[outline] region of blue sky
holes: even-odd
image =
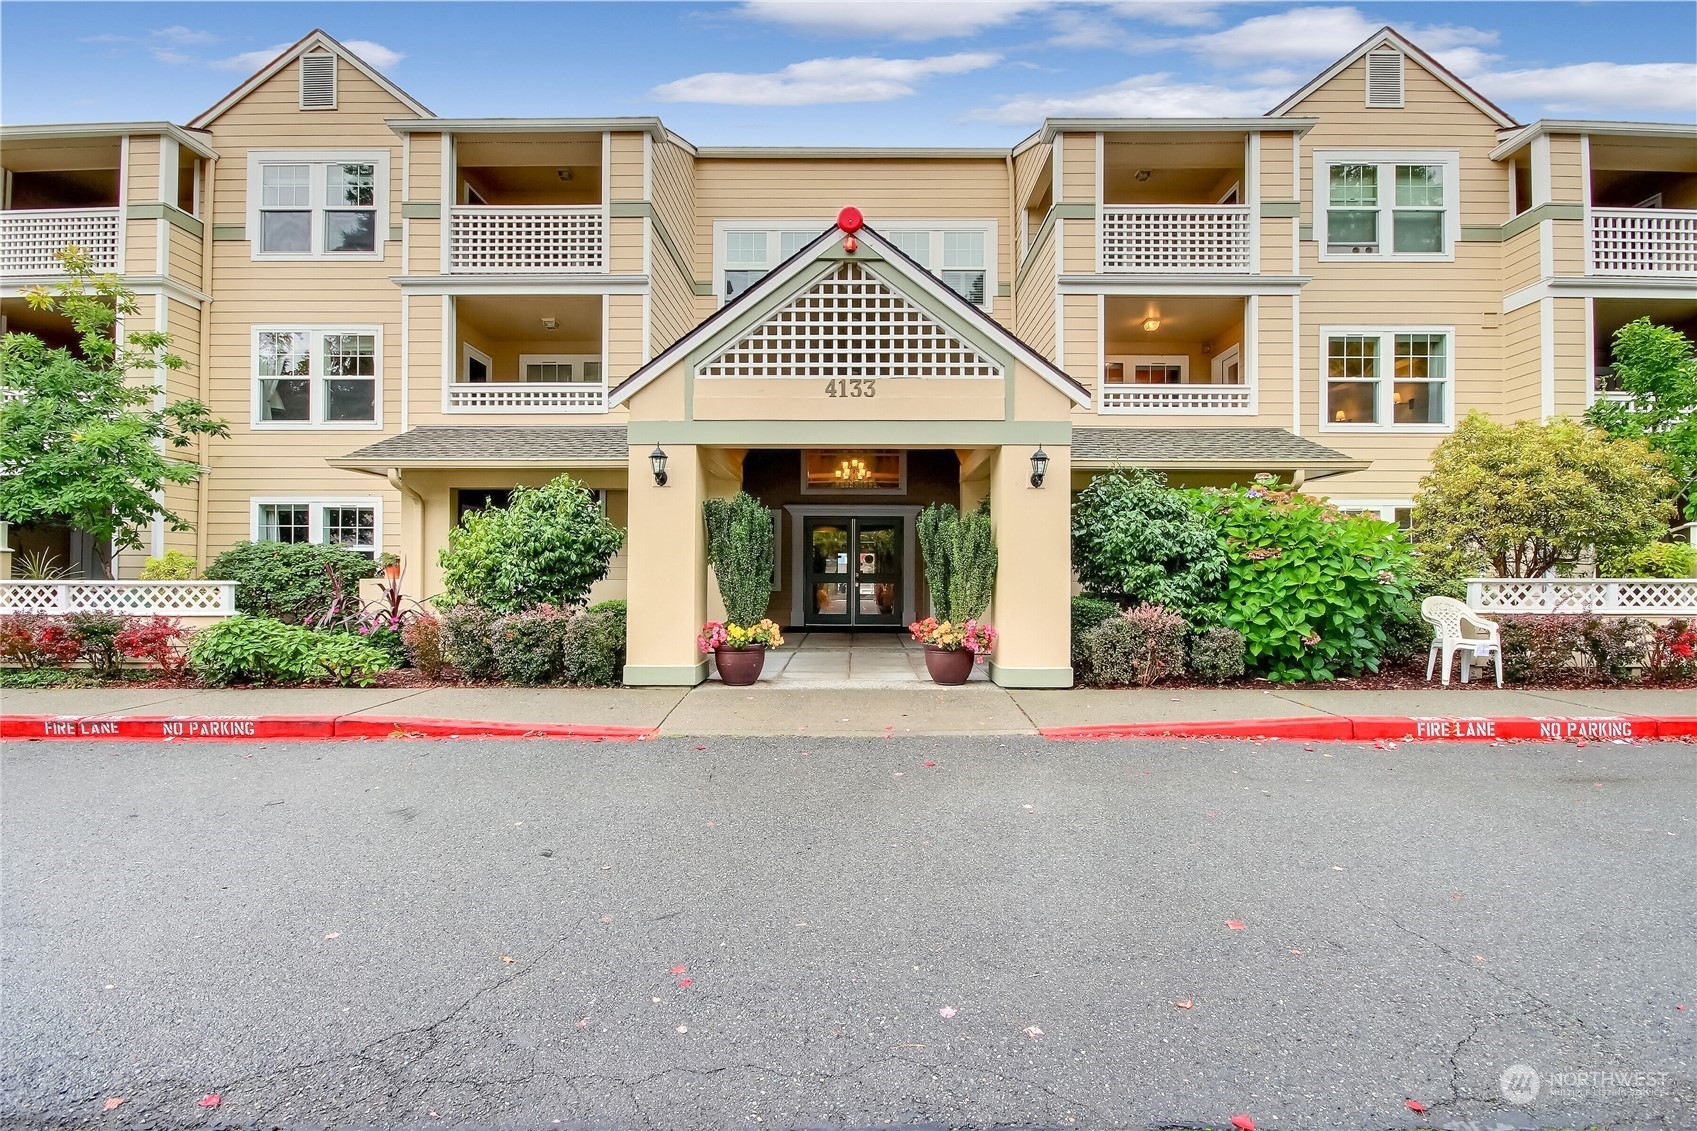
[[[1395,25],[1524,122],[1541,116],[1690,121],[1697,117],[1697,5],[1689,2],[1240,4],[1135,0],[1131,2],[768,0],[716,3],[7,3],[0,7],[0,119],[8,123],[190,118],[212,104],[275,51],[318,25],[350,45],[438,114],[453,116],[583,116],[656,114],[696,144],[1010,145],[1047,116],[1259,114],[1382,24]]]

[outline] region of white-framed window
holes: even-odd
[[[493,362],[490,356],[468,343],[463,343],[460,382],[474,384],[487,383],[493,379]]]
[[[958,220],[912,221],[882,221],[873,225],[878,233],[968,301],[988,310],[994,298],[996,224],[994,220]],[[835,223],[829,219],[817,221],[720,221],[715,223],[715,289],[721,304],[733,300]]]
[[[1320,342],[1322,431],[1448,431],[1453,424],[1454,330],[1448,327],[1323,327]]]
[[[1406,534],[1411,532],[1413,504],[1412,499],[1381,500],[1334,499],[1329,500],[1343,514],[1368,514],[1395,525]]]
[[[1318,151],[1315,156],[1316,235],[1321,260],[1365,259],[1370,260],[1452,261],[1459,232],[1459,155],[1457,151]]]
[[[1185,355],[1125,355],[1108,357],[1105,362],[1104,381],[1109,384],[1152,385],[1175,385],[1187,383],[1189,373],[1189,358]]]
[[[389,154],[387,150],[342,151],[251,151],[249,157],[247,232],[254,260],[342,259],[381,260],[388,228]]]
[[[341,545],[373,558],[381,548],[382,501],[374,497],[343,497],[313,498],[265,496],[251,498],[251,537],[255,541]]]
[[[253,327],[252,358],[253,389],[252,422],[256,429],[320,428],[325,429],[369,429],[381,426],[380,378],[382,347],[380,326],[333,326],[262,325]]]
[[[521,354],[518,360],[519,381],[523,383],[560,383],[601,384],[603,377],[601,357],[594,355],[559,354]]]

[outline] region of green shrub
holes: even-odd
[[[153,581],[190,580],[194,578],[198,569],[198,563],[194,557],[177,550],[168,550],[162,557],[147,557],[139,574],[141,580]]]
[[[1259,486],[1202,492],[1198,500],[1224,541],[1228,560],[1224,599],[1217,612],[1224,625],[1244,633],[1248,668],[1276,681],[1327,680],[1378,668],[1393,610],[1410,599],[1411,558],[1406,538],[1395,525],[1366,515],[1344,516],[1328,505],[1292,491]]]
[[[1650,626],[1638,617],[1585,616],[1580,626],[1579,650],[1592,672],[1602,682],[1614,684],[1634,680],[1646,664],[1651,643]]]
[[[1411,600],[1394,605],[1386,624],[1386,639],[1381,652],[1382,665],[1406,665],[1423,660],[1428,656],[1433,637],[1432,625],[1422,617],[1418,602]]]
[[[772,591],[771,577],[773,570],[773,533],[772,512],[747,492],[740,492],[730,499],[708,499],[703,505],[708,563],[713,571],[729,624],[752,627],[765,618]]]
[[[1226,574],[1226,554],[1219,535],[1189,494],[1165,487],[1164,476],[1136,469],[1098,476],[1081,492],[1073,509],[1071,537],[1073,564],[1080,583],[1087,591],[1170,608],[1192,618],[1218,600]]]
[[[401,633],[408,663],[428,680],[441,680],[453,671],[443,649],[441,621],[436,617],[422,612],[404,622]]]
[[[1181,616],[1158,606],[1143,605],[1105,621],[1086,633],[1090,678],[1095,686],[1150,685],[1162,679],[1182,675],[1185,669],[1185,645],[1189,627]]]
[[[1191,672],[1200,679],[1220,683],[1243,676],[1245,672],[1245,644],[1243,634],[1234,629],[1219,626],[1200,630],[1190,635],[1189,664]]]
[[[110,678],[120,668],[120,654],[117,642],[126,625],[126,618],[122,615],[106,612],[88,611],[68,613],[63,619],[66,626],[76,639],[79,649],[79,657],[87,662],[92,673],[98,678]]]
[[[359,637],[338,633],[326,633],[272,619],[237,615],[195,632],[188,645],[188,668],[209,685],[222,686],[238,681],[258,684],[316,681],[328,677],[345,686],[370,684],[378,673],[392,666],[385,654]]]
[[[1070,619],[1071,630],[1070,635],[1072,664],[1077,678],[1084,681],[1088,671],[1088,655],[1085,639],[1086,634],[1093,628],[1119,613],[1119,606],[1113,601],[1087,595],[1078,595],[1071,598]]]
[[[1544,684],[1555,682],[1570,675],[1581,648],[1585,616],[1581,614],[1543,614],[1539,615],[1514,615],[1497,617],[1505,678],[1508,682]]]
[[[1697,573],[1697,547],[1688,543],[1654,542],[1628,553],[1604,559],[1598,563],[1598,576],[1624,578],[1688,578]]]
[[[605,577],[610,561],[624,543],[624,532],[608,521],[591,491],[564,474],[541,488],[514,487],[508,507],[471,511],[449,532],[448,545],[440,554],[445,595],[454,604],[476,604],[505,614],[547,604],[562,608],[580,604],[593,584]]]
[[[461,673],[472,679],[490,679],[496,675],[496,664],[492,642],[492,628],[499,615],[494,611],[474,605],[466,604],[445,608],[439,616],[441,647],[446,660]]]
[[[559,679],[563,669],[566,636],[573,619],[569,612],[544,604],[534,608],[502,616],[492,624],[491,639],[496,668],[505,680],[519,685],[539,685]]]
[[[933,619],[957,625],[983,616],[993,596],[998,565],[998,554],[989,511],[989,500],[985,498],[975,510],[967,514],[948,504],[928,506],[915,519],[915,529],[923,557]]]
[[[606,601],[593,606],[573,619],[564,639],[562,675],[566,682],[576,686],[613,686],[620,683],[625,659],[626,639],[626,607],[624,601]]]
[[[236,581],[236,608],[243,613],[300,624],[323,612],[340,592],[346,598],[357,598],[358,580],[377,575],[375,563],[344,546],[325,544],[262,542],[241,542],[216,557],[205,570],[205,579]]]

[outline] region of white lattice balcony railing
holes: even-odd
[[[139,616],[157,615],[211,617],[235,614],[235,581],[165,581],[99,580],[40,581],[12,579],[0,581],[0,613],[35,613],[59,615],[76,612],[103,612]]]
[[[1106,272],[1249,272],[1252,268],[1250,208],[1246,206],[1176,206],[1106,206],[1102,211],[1099,229],[1101,269]]]
[[[1475,611],[1488,614],[1592,613],[1604,615],[1697,616],[1697,579],[1477,579],[1467,581],[1467,605]]]
[[[97,270],[116,271],[119,263],[120,215],[118,207],[107,208],[0,210],[0,274],[8,276],[58,275],[63,270],[55,255],[69,245],[74,245],[90,255]]]
[[[1253,407],[1252,391],[1246,386],[1155,386],[1102,383],[1098,389],[1098,409],[1103,414],[1126,413],[1248,413]]]
[[[452,206],[450,210],[450,273],[493,274],[526,273],[590,273],[607,271],[606,217],[601,206]]]
[[[1697,210],[1632,208],[1628,209],[1595,209],[1591,210],[1590,261],[1592,273],[1690,276],[1697,277]]]
[[[481,412],[525,412],[598,413],[606,411],[607,390],[605,384],[565,383],[496,382],[472,384],[453,384],[448,387],[448,408],[452,411]]]

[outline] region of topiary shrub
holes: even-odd
[[[1544,614],[1540,615],[1513,615],[1497,617],[1505,680],[1517,683],[1549,684],[1568,677],[1578,659],[1586,617],[1582,614]]]
[[[607,601],[596,604],[573,619],[564,639],[562,675],[566,682],[576,686],[613,686],[620,683],[625,659],[626,637],[626,606],[624,601]]]
[[[1182,675],[1185,669],[1186,637],[1190,628],[1181,616],[1158,606],[1143,605],[1107,620],[1087,632],[1085,638],[1092,684],[1097,686],[1150,685],[1162,679]]]
[[[764,619],[772,592],[771,577],[773,570],[773,533],[772,512],[751,495],[741,491],[730,499],[709,499],[703,504],[708,562],[713,571],[729,624],[748,628]]]
[[[440,680],[453,674],[453,667],[448,660],[443,647],[441,622],[437,617],[424,613],[417,613],[402,624],[401,635],[407,662],[426,679]]]
[[[193,579],[198,569],[198,563],[194,557],[177,550],[168,550],[162,557],[146,557],[138,579],[150,581],[189,580]]]
[[[949,504],[933,504],[916,515],[915,528],[923,557],[933,619],[955,625],[982,618],[993,596],[998,565],[998,554],[990,516],[989,499],[984,499],[972,513],[963,512]]]
[[[359,579],[375,576],[378,570],[371,560],[340,545],[241,541],[215,558],[205,570],[205,579],[236,581],[236,605],[239,612],[300,624],[322,613],[338,595],[357,595]]]
[[[1119,471],[1096,477],[1080,494],[1072,512],[1072,560],[1080,583],[1087,591],[1170,608],[1193,618],[1218,599],[1226,576],[1226,552],[1216,531],[1188,493],[1166,488],[1164,477],[1146,470]]]
[[[1119,613],[1119,606],[1113,601],[1087,595],[1076,595],[1071,600],[1070,640],[1072,664],[1076,678],[1082,682],[1087,675],[1088,659],[1085,637],[1090,630]]]
[[[491,641],[496,669],[503,678],[515,684],[531,686],[547,683],[559,678],[563,670],[565,638],[573,619],[572,613],[544,604],[531,609],[502,616],[492,624]]]
[[[1214,627],[1201,630],[1190,635],[1189,664],[1192,674],[1201,679],[1220,684],[1243,676],[1246,670],[1244,636],[1234,628]]]
[[[473,679],[490,679],[496,675],[496,664],[492,642],[492,627],[500,614],[475,605],[464,604],[445,608],[439,616],[441,647],[446,660],[462,674]]]
[[[386,654],[356,636],[322,632],[272,619],[237,615],[195,632],[187,648],[189,670],[211,686],[223,686],[237,681],[259,684],[332,680],[344,686],[369,685],[378,673],[392,666]]]
[[[476,604],[505,614],[547,604],[562,608],[580,604],[593,584],[606,576],[611,559],[624,544],[624,531],[609,522],[592,492],[564,474],[541,488],[514,487],[508,507],[471,511],[449,532],[448,545],[440,553],[445,595],[454,604]]]

